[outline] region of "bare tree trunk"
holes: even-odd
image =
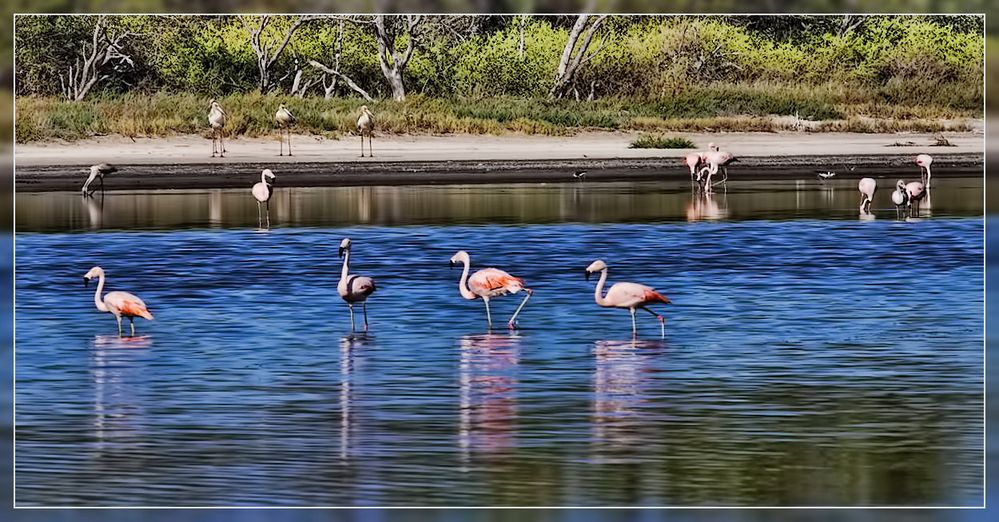
[[[316,18],[312,16],[298,16],[286,31],[282,41],[275,44],[270,44],[262,40],[261,36],[271,19],[268,15],[260,15],[259,24],[255,27],[251,26],[245,16],[238,16],[249,36],[251,46],[257,58],[258,70],[258,87],[261,93],[269,92],[277,82],[272,82],[270,78],[271,69],[289,43],[294,32],[306,22]]]
[[[554,82],[549,94],[549,98],[561,98],[566,92],[580,66],[584,65],[603,49],[606,44],[607,38],[606,33],[602,38],[601,42],[593,52],[588,53],[591,42],[598,28],[607,17],[606,15],[597,16],[592,24],[588,24],[589,15],[578,15],[576,22],[570,32],[556,71]],[[582,35],[582,43],[577,46]]]
[[[525,50],[525,28],[527,17],[525,16],[520,16],[519,33],[518,56],[521,60],[524,58]]]
[[[350,78],[339,71],[328,67],[314,60],[310,60],[310,65],[319,69],[325,73],[343,79],[346,84],[352,89],[357,92],[368,101],[374,101],[367,91],[362,88],[358,85]],[[327,98],[330,98],[329,94],[332,90],[332,88],[328,88],[327,93]]]
[[[392,90],[393,98],[398,101],[403,101],[405,97],[405,86],[403,80],[403,73],[415,47],[423,19],[421,15],[405,15],[405,26],[401,34],[391,21],[387,23],[385,15],[376,15],[373,22],[375,30],[375,37],[379,52],[379,65]],[[406,49],[402,52],[397,51],[395,44],[397,37],[407,35]]]
[[[106,16],[99,16],[95,25],[89,49],[86,42],[81,45],[80,56],[76,61],[75,66],[69,66],[66,75],[60,75],[60,81],[62,92],[68,99],[76,101],[82,100],[98,82],[108,79],[109,75],[101,72],[109,62],[115,61],[134,67],[134,62],[130,57],[122,52],[122,41],[127,37],[136,35],[137,33],[125,32],[108,36],[106,32]]]

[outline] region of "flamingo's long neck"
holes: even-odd
[[[267,185],[267,181],[266,176],[263,172],[261,175],[261,184],[262,182],[265,186]]]
[[[609,306],[606,301],[602,295],[603,288],[606,282],[608,274],[608,268],[601,269],[601,275],[599,280],[595,288],[594,297],[596,303],[601,306]]]
[[[469,290],[466,283],[470,272],[470,259],[464,259],[462,260],[464,267],[459,283],[459,289],[461,296],[467,299],[472,300],[476,299],[477,296]]]
[[[104,287],[105,281],[105,275],[100,272],[98,285],[95,293],[94,298],[95,305],[97,309],[103,312],[109,311],[108,308],[101,299],[101,295]]]
[[[344,259],[341,274],[341,281],[346,281],[349,273],[349,267],[350,249],[348,246],[345,251]]]

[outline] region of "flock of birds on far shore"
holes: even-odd
[[[509,328],[516,328],[518,316],[533,293],[523,280],[497,268],[483,268],[470,275],[470,255],[462,249],[449,260],[449,266],[462,265],[463,270],[458,283],[460,297],[470,300],[481,299],[485,305],[487,324],[492,328],[492,317],[489,305],[491,299],[524,291],[525,296],[507,323]],[[596,304],[602,307],[627,309],[631,314],[633,336],[637,334],[636,312],[640,310],[655,316],[659,322],[661,335],[665,337],[665,318],[651,310],[648,306],[671,303],[670,299],[649,286],[628,282],[615,283],[603,294],[609,267],[603,260],[595,260],[585,270],[586,280],[594,273],[601,273],[593,294]],[[142,299],[128,292],[115,291],[102,295],[106,277],[103,269],[96,265],[84,275],[85,285],[97,277],[98,283],[93,302],[99,311],[111,313],[117,321],[119,337],[122,335],[122,318],[128,318],[132,334],[135,335],[134,317],[153,320],[153,316]],[[684,163],[689,169],[692,183],[696,183],[705,193],[710,193],[713,187],[728,181],[727,166],[737,161],[736,157],[711,143],[707,151],[695,152],[684,156]],[[352,330],[356,330],[354,305],[359,303],[362,307],[364,330],[368,330],[366,299],[377,290],[372,278],[349,273],[352,240],[344,237],[337,253],[343,260],[337,291],[348,306]],[[920,170],[921,181],[906,182],[898,179],[891,198],[898,215],[918,216],[920,202],[926,195],[930,186],[932,156],[920,154],[914,159]],[[212,129],[212,156],[225,157],[224,130],[227,117],[219,102],[212,100],[210,104],[208,121]],[[266,224],[270,226],[269,205],[276,176],[269,168],[261,172],[260,181],[252,186],[251,193],[258,205],[258,225],[262,226],[262,206],[266,207]],[[107,163],[91,166],[89,176],[82,189],[85,198],[104,188],[104,176],[116,172],[117,168]],[[285,139],[291,156],[291,127],[296,119],[282,103],[274,116],[281,133],[281,149],[279,155],[283,156]],[[361,140],[361,156],[364,157],[364,136],[369,140],[368,155],[373,156],[371,141],[375,124],[374,115],[363,105],[356,124]],[[876,179],[864,177],[858,183],[861,198],[860,213],[869,213],[877,187]],[[830,171],[819,171],[816,176],[822,181],[833,178],[837,173]],[[580,181],[585,179],[587,171],[575,171],[571,177]],[[720,170],[723,176],[719,181],[711,182]],[[94,180],[100,180],[100,186],[89,190]]]

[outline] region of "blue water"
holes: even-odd
[[[447,225],[241,229],[195,229],[16,235],[16,505],[243,505],[981,505],[982,497],[983,220],[939,214],[913,222],[803,219],[700,223]],[[473,268],[496,266],[525,279],[535,291],[513,333],[502,326],[521,298],[518,294],[493,301],[497,327],[488,333],[482,303],[461,299],[448,260],[459,248],[471,252]],[[639,337],[632,340],[628,312],[597,307],[582,268],[598,257],[610,265],[610,280],[648,283],[670,297],[665,340],[651,315],[639,315]],[[107,270],[109,290],[128,290],[144,298],[157,320],[136,322],[138,338],[118,338],[113,317],[98,312],[81,276],[95,263]],[[373,277],[379,288],[369,302],[370,333],[351,333],[346,307],[336,294],[339,241],[348,235],[354,242],[352,272]]]

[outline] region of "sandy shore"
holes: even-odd
[[[226,158],[211,158],[211,141],[198,136],[130,140],[123,137],[105,137],[70,143],[36,143],[16,146],[16,189],[25,191],[78,190],[86,176],[80,170],[93,163],[109,162],[122,169],[107,179],[107,189],[198,188],[243,187],[264,168],[272,168],[283,186],[312,186],[369,184],[564,181],[576,170],[587,170],[587,180],[645,179],[688,175],[679,160],[690,150],[628,149],[634,133],[591,132],[569,137],[522,136],[383,136],[374,138],[374,158],[360,158],[359,139],[318,140],[310,136],[293,136],[294,156],[279,156],[276,139],[237,139],[228,141]],[[814,175],[815,170],[847,171],[848,165],[873,175],[907,169],[916,171],[911,159],[919,152],[935,155],[935,175],[980,175],[984,157],[983,133],[947,134],[954,147],[934,147],[931,134],[757,133],[684,134],[702,148],[712,141],[736,155],[740,162],[729,171],[740,178]],[[912,146],[891,146],[896,143],[912,143]]]

